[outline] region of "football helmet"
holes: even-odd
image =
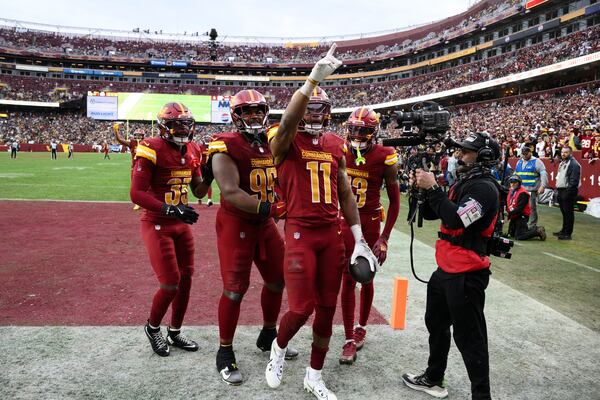
[[[329,123],[331,119],[331,102],[326,92],[318,86],[312,91],[304,116],[299,125],[299,130],[314,135],[318,135]]]
[[[134,140],[135,139],[139,141],[143,140],[145,137],[145,131],[141,128],[137,128],[133,133]]]
[[[184,145],[190,142],[193,138],[195,127],[195,121],[193,115],[187,107],[181,103],[175,102],[165,104],[157,115],[157,125],[159,129],[160,136],[164,139],[178,145]]]
[[[351,113],[346,123],[347,139],[350,145],[354,149],[358,149],[363,153],[371,148],[379,129],[380,123],[379,115],[369,107],[360,107]]]
[[[266,142],[266,130],[268,126],[268,122],[269,106],[264,96],[258,91],[250,89],[240,91],[233,96],[230,101],[231,116],[232,120],[239,132],[243,134],[251,142],[257,141],[262,142]]]

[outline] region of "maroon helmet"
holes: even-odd
[[[351,147],[355,149],[359,149],[363,152],[370,149],[376,138],[377,133],[379,129],[380,122],[378,114],[370,108],[366,107],[360,107],[351,113],[346,123],[347,139]]]
[[[317,86],[313,89],[303,118],[299,125],[299,130],[314,135],[320,134],[323,129],[328,126],[329,122],[331,119],[331,102],[327,94],[324,90]]]
[[[252,89],[240,91],[233,96],[230,101],[231,116],[232,120],[239,132],[243,134],[248,140],[253,141],[257,140],[261,142],[266,140],[265,132],[268,126],[268,122],[269,106],[264,96],[259,92]]]
[[[157,124],[162,138],[178,145],[183,145],[188,143],[193,139],[195,122],[193,115],[187,107],[181,103],[175,102],[171,102],[162,107],[157,116]]]

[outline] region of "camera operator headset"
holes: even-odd
[[[441,219],[441,225],[436,244],[436,260],[438,267],[428,282],[425,320],[430,336],[429,340],[430,352],[428,369],[422,375],[404,374],[403,379],[407,386],[417,390],[447,392],[442,384],[450,345],[450,328],[452,324],[455,342],[463,357],[472,385],[473,399],[490,399],[487,335],[484,312],[485,290],[489,282],[490,262],[488,255],[495,253],[493,233],[499,209],[500,193],[496,183],[490,173],[490,169],[500,157],[500,146],[485,132],[469,133],[465,140],[453,144],[463,150],[463,157],[457,169],[458,179],[447,194],[439,187],[433,174],[417,168],[410,180],[419,188],[427,190],[427,199],[423,209],[423,217],[428,220]]]

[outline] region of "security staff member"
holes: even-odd
[[[508,180],[510,186],[506,201],[506,205],[509,222],[508,234],[518,240],[527,240],[538,236],[543,242],[546,238],[545,228],[542,226],[528,228],[527,223],[531,212],[530,201],[530,194],[522,185],[521,179],[518,175],[514,174]]]
[[[443,385],[444,376],[450,344],[450,326],[453,326],[454,340],[463,358],[471,383],[472,399],[491,399],[490,392],[487,332],[484,313],[485,293],[489,281],[490,263],[486,250],[488,241],[493,232],[499,209],[500,192],[490,170],[500,156],[500,146],[486,132],[470,133],[464,141],[455,144],[462,149],[463,155],[458,168],[458,180],[451,188],[447,196],[436,183],[433,174],[418,169],[413,180],[418,188],[428,190],[428,199],[423,215],[425,219],[441,219],[441,231],[438,235],[440,239],[436,243],[436,259],[438,267],[428,282],[425,321],[429,334],[429,357],[427,370],[420,375],[406,373],[402,377],[405,384],[413,389],[425,392],[439,398],[447,397],[447,390]]]
[[[523,186],[530,194],[530,201],[531,213],[529,219],[529,226],[533,227],[537,226],[538,218],[537,205],[538,195],[542,194],[548,185],[548,177],[544,163],[539,159],[533,156],[532,155],[530,146],[524,145],[522,149],[521,159],[516,163],[515,173],[521,177]]]

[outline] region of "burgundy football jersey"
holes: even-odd
[[[240,189],[261,201],[274,202],[274,189],[277,173],[271,153],[268,145],[253,145],[248,142],[241,133],[233,132],[231,133],[224,133],[216,135],[210,143],[208,149],[211,156],[216,153],[222,153],[226,154],[233,160],[237,167],[240,181],[239,184]],[[255,220],[260,219],[257,214],[250,213],[240,210],[225,200],[221,194],[221,206],[230,213],[245,219]]]
[[[346,164],[347,172],[352,189],[356,197],[357,205],[360,213],[369,214],[375,214],[379,213],[381,208],[380,199],[380,192],[384,177],[384,172],[387,167],[391,165],[396,165],[398,161],[398,157],[395,151],[392,147],[385,147],[374,143],[368,152],[360,154],[365,159],[365,163],[359,162],[357,166],[355,151],[351,148],[346,154]]]
[[[287,219],[296,223],[314,226],[335,222],[338,217],[338,190],[337,183],[339,163],[347,150],[345,140],[332,133],[328,133],[318,136],[314,136],[304,133],[298,133],[295,138],[284,160],[277,166],[278,182],[287,203]],[[272,129],[269,133],[269,138],[275,137],[276,131]]]
[[[186,145],[184,153],[160,137],[143,139],[137,147],[136,152],[136,158],[145,158],[154,164],[153,174],[149,191],[158,201],[172,205],[188,204],[188,185],[194,177],[200,176],[200,167],[201,155],[196,147],[192,145]],[[174,221],[173,217],[168,217],[158,212],[144,210],[143,220],[165,223]]]

